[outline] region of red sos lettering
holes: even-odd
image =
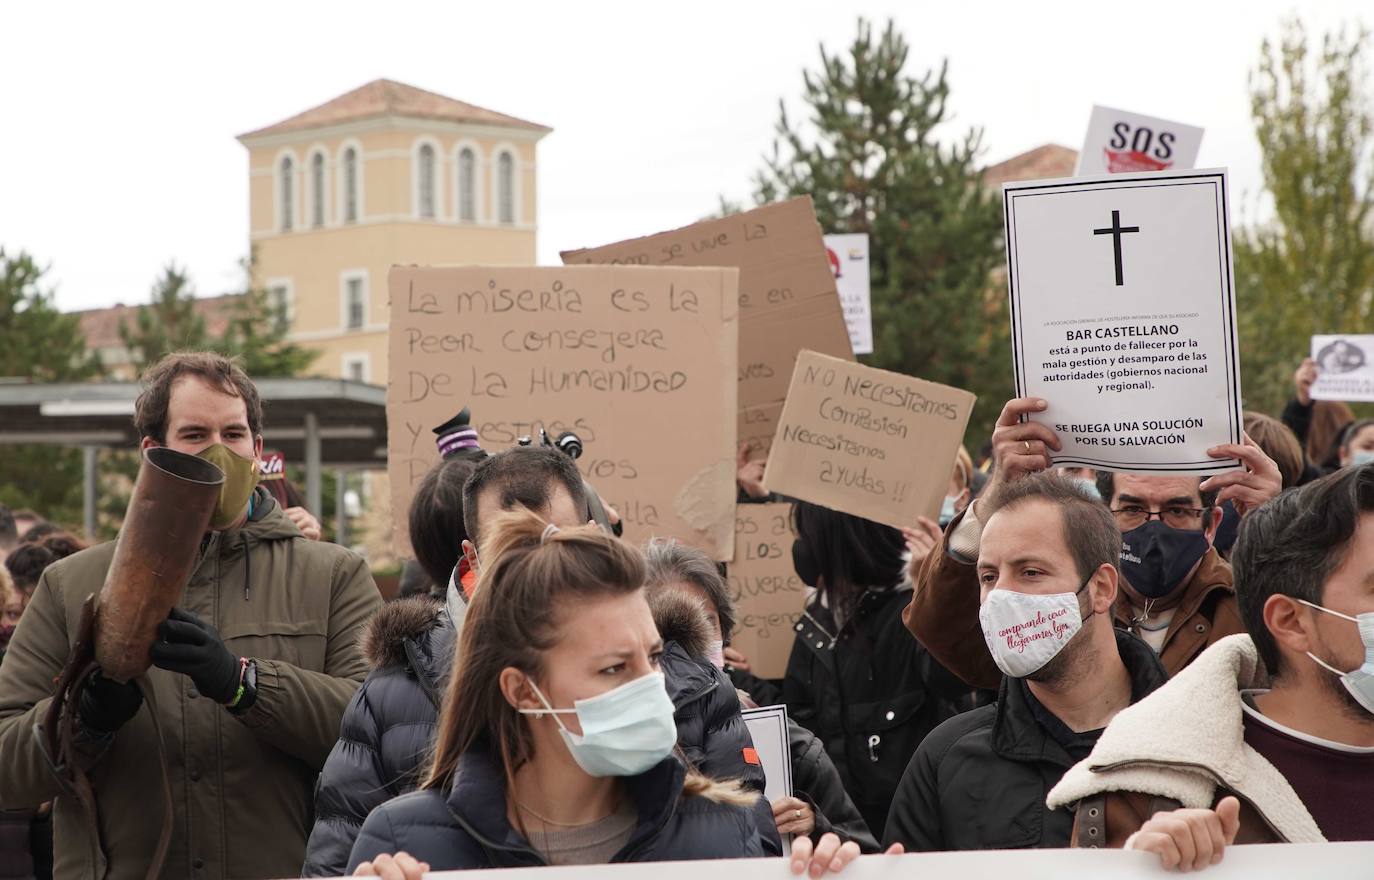
[[[1173,155],[1173,146],[1177,136],[1171,132],[1161,132],[1157,134],[1150,128],[1142,126],[1132,131],[1130,124],[1126,122],[1118,122],[1113,125],[1112,130],[1113,134],[1108,144],[1110,148],[1118,150],[1130,150],[1162,161],[1170,159]]]

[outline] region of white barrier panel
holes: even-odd
[[[861,857],[840,875],[826,875],[844,880],[974,880],[979,877],[1006,880],[1063,880],[1070,878],[1126,880],[1160,880],[1178,875],[1162,870],[1157,857],[1147,853],[1112,850],[1063,849],[932,853]],[[1324,880],[1366,880],[1374,876],[1374,843],[1345,843],[1235,846],[1227,850],[1223,863],[1189,875],[1209,880],[1287,880],[1294,878],[1320,878]],[[793,880],[788,860],[778,858],[696,862],[648,863],[567,867],[437,872],[426,875],[429,880],[452,880],[463,876],[493,880],[626,880],[647,876],[660,880]]]

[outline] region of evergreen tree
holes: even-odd
[[[209,342],[205,319],[196,308],[194,290],[185,271],[171,261],[164,269],[151,288],[151,302],[136,311],[132,325],[121,319],[119,333],[138,374],[172,351],[208,348]]]
[[[1261,150],[1265,195],[1272,199],[1273,217],[1237,227],[1233,236],[1244,395],[1248,407],[1276,413],[1293,393],[1292,372],[1309,351],[1313,334],[1372,332],[1374,328],[1374,239],[1370,228],[1374,191],[1371,187],[1374,124],[1365,58],[1366,32],[1350,37],[1343,31],[1324,36],[1319,54],[1311,59],[1306,31],[1298,20],[1287,21],[1278,40],[1263,42],[1260,62],[1250,79],[1252,113]]]
[[[249,375],[258,378],[297,376],[304,373],[318,354],[288,340],[290,316],[285,312],[285,304],[272,302],[268,291],[253,284],[255,255],[241,262],[245,278],[245,293],[232,307],[228,327],[217,348],[228,354],[238,356]]]
[[[980,397],[968,430],[970,439],[984,438],[1011,391],[1011,362],[1005,284],[994,282],[993,271],[1003,262],[1001,204],[980,182],[981,129],[971,128],[947,145],[940,137],[949,120],[947,62],[916,77],[906,73],[910,46],[890,21],[880,36],[861,18],[857,36],[846,53],[829,54],[822,46],[820,70],[803,72],[803,101],[810,113],[804,122],[793,121],[782,101],[772,157],[756,178],[754,198],[760,204],[795,195],[811,194],[824,231],[869,233],[875,352],[864,360],[876,366],[971,390]]]

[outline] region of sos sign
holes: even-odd
[[[1186,170],[1194,167],[1203,132],[1201,128],[1158,118],[1097,106],[1092,111],[1084,146],[1079,156],[1076,176],[1110,173],[1152,171],[1169,169]]]

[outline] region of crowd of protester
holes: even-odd
[[[1123,847],[1153,852],[1167,869],[1191,870],[1219,862],[1232,843],[1374,840],[1374,750],[1374,420],[1309,395],[1318,365],[1304,361],[1281,419],[1247,411],[1244,443],[1209,450],[1244,467],[1206,478],[1056,468],[1059,437],[1032,416],[1046,401],[1009,400],[976,461],[960,448],[939,515],[901,530],[767,491],[759,458],[739,450],[738,500],[791,502],[793,566],[807,593],[784,677],[760,679],[732,640],[742,624],[723,568],[698,550],[662,537],[636,547],[611,533],[615,519],[567,455],[549,446],[486,450],[467,409],[434,430],[440,459],[417,485],[407,523],[412,555],[399,600],[383,604],[361,556],[322,540],[320,524],[285,485],[258,484],[263,409],[253,382],[234,362],[207,353],[169,355],[146,374],[134,417],[145,449],[162,445],[215,462],[227,476],[179,606],[159,625],[148,674],[126,683],[95,672],[73,705],[69,766],[59,766],[39,732],[80,627],[83,601],[103,585],[114,544],[91,545],[30,510],[0,510],[0,878],[372,876],[409,880],[429,870],[780,856],[811,877],[841,871],[861,853],[1052,847]],[[785,703],[793,791],[768,800],[763,766],[741,710]]]

